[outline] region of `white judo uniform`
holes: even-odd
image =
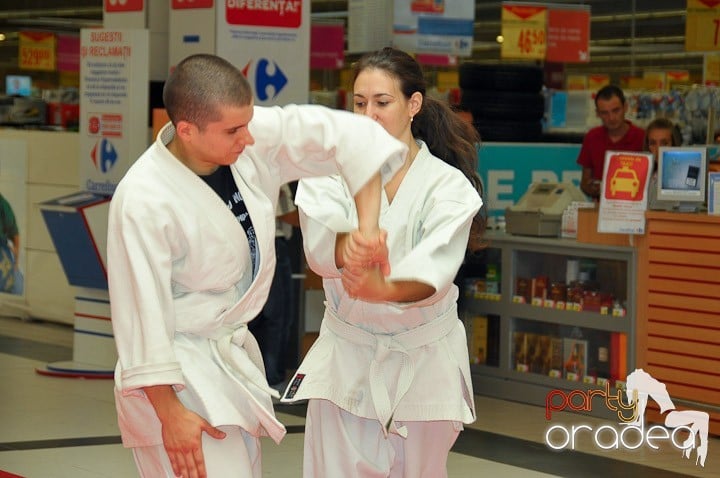
[[[254,436],[269,436],[278,443],[286,431],[275,417],[258,344],[247,329],[247,323],[258,315],[266,300],[274,271],[275,210],[281,185],[302,177],[342,173],[354,193],[379,169],[384,179],[389,179],[404,161],[406,148],[370,120],[361,124],[353,114],[314,106],[289,106],[283,107],[256,107],[249,128],[256,144],[247,146],[231,169],[257,234],[258,258],[257,273],[253,276],[248,240],[242,226],[215,192],[170,153],[166,146],[174,135],[174,127],[166,124],[153,145],[134,163],[118,186],[110,205],[108,239],[108,271],[113,329],[119,357],[115,373],[115,396],[122,441],[127,448],[162,445],[160,422],[141,388],[156,385],[173,385],[183,403],[215,426],[237,425]]]
[[[305,399],[326,399],[355,416],[378,421],[387,433],[407,437],[409,429],[401,424],[407,421],[447,421],[470,423],[475,419],[474,403],[465,330],[457,315],[458,290],[453,281],[465,255],[472,220],[483,203],[479,195],[461,172],[432,155],[423,142],[421,148],[406,174],[391,204],[383,192],[380,227],[388,231],[387,241],[391,270],[388,280],[420,281],[433,286],[437,292],[421,302],[380,304],[353,299],[344,290],[334,256],[336,234],[356,229],[357,215],[348,186],[338,176],[300,180],[296,198],[300,213],[305,252],[309,266],[323,278],[326,306],[320,333],[285,392],[283,402]],[[321,476],[318,472],[309,471],[306,465],[306,476]],[[377,476],[347,474],[343,476]]]

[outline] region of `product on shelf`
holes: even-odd
[[[527,278],[521,277],[516,278],[516,285],[515,296],[523,299],[524,303],[531,303],[531,280]]]
[[[610,377],[615,383],[615,387],[619,389],[618,382],[625,379],[627,375],[627,337],[624,333],[616,332],[612,332],[610,338]]]
[[[494,304],[489,297],[466,301],[466,305],[472,312],[471,316],[487,316],[487,364],[473,367],[473,381],[494,396],[537,403],[537,399],[530,391],[536,387],[568,391],[603,390],[607,387],[622,387],[628,370],[635,366],[626,344],[634,338],[634,318],[630,312],[634,304],[634,258],[631,249],[614,246],[596,249],[583,244],[560,240],[556,242],[513,236],[497,236],[490,247],[493,255],[487,264],[503,265],[502,273],[505,277],[501,287],[511,287]],[[511,387],[498,386],[498,379],[513,382]],[[627,314],[627,319],[613,320],[609,318],[610,312],[615,317]],[[493,280],[495,273],[492,269],[483,280]],[[527,396],[517,393],[518,387],[528,390]],[[566,310],[558,309],[562,304]]]
[[[469,350],[470,362],[474,364],[485,364],[487,360],[488,330],[488,318],[485,316],[476,316],[471,318],[469,325]]]
[[[549,363],[548,368],[548,376],[555,378],[563,378],[563,354],[564,342],[562,338],[556,337],[551,337],[550,344],[550,350],[549,348],[547,359]]]
[[[519,372],[528,372],[529,370],[528,350],[529,346],[529,342],[534,334],[530,334],[523,332],[517,331],[513,333],[514,353],[513,357],[514,369]]]
[[[541,335],[539,334],[535,336],[533,346],[529,358],[529,371],[532,373],[547,375],[549,368],[545,359],[547,356],[550,345],[550,341],[551,337],[548,335]]]
[[[464,289],[465,297],[472,298],[480,298],[483,293],[485,292],[486,288],[484,279],[475,277],[466,278],[464,282]]]
[[[596,384],[603,387],[610,382],[611,377],[610,368],[610,349],[611,333],[607,331],[597,330],[587,330],[589,344],[588,367],[587,378],[586,383]]]
[[[489,294],[500,294],[500,274],[498,266],[494,264],[488,264],[485,278],[486,292]]]
[[[581,381],[585,374],[587,369],[587,355],[588,345],[587,340],[571,338],[564,338],[563,346],[564,352],[564,379],[571,381]]]
[[[538,275],[532,279],[532,297],[534,303],[534,299],[541,299],[543,302],[548,296],[548,292],[550,281],[548,275]]]

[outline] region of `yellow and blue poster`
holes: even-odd
[[[465,0],[396,0],[394,4],[393,29],[393,42],[394,46],[403,50],[416,53],[432,53],[453,55],[468,57],[472,55],[472,50],[474,34],[475,3]]]

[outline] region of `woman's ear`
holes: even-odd
[[[418,114],[422,106],[423,98],[422,94],[419,92],[414,92],[411,96],[409,100],[410,112],[411,118]]]

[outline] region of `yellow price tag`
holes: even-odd
[[[685,47],[685,51],[707,51],[720,50],[720,0],[687,0]]]
[[[39,32],[20,32],[19,37],[18,62],[19,69],[33,70],[54,71],[56,67],[56,59],[55,55],[56,45],[56,38],[53,33]]]
[[[502,5],[501,28],[503,39],[501,50],[501,57],[511,59],[544,59],[547,47],[546,31],[547,25],[547,6],[525,5],[514,3],[510,5]]]

